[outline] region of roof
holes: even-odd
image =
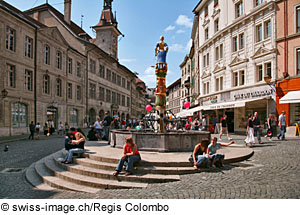
[[[169,90],[177,85],[181,85],[181,78],[180,78],[167,87],[167,90]]]
[[[193,10],[192,12],[195,13],[197,13],[196,10],[200,4],[201,4],[202,0],[200,0]]]
[[[0,8],[4,9],[5,10],[20,19],[21,19],[25,22],[34,27],[39,28],[41,28],[48,27],[43,24],[37,21],[29,16],[23,12],[19,10],[11,5],[2,0],[0,0]]]
[[[70,24],[67,23],[64,18],[64,15],[49,4],[46,3],[46,4],[41,5],[30,9],[23,12],[26,13],[24,14],[30,15],[36,12],[39,12],[49,10],[57,16],[60,21],[64,23],[64,25],[68,26],[73,33],[78,36],[78,35],[83,34],[83,33],[87,35],[88,40],[91,39],[91,36],[86,33],[83,29],[78,26],[78,25],[71,21]]]
[[[117,23],[115,19],[111,10],[109,9],[104,9],[102,12],[99,23],[95,26],[111,25],[117,25]]]

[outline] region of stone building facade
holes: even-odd
[[[271,81],[275,81],[277,64],[276,57],[277,53],[276,48],[276,6],[275,1],[267,0],[248,1],[242,0],[227,1],[223,0],[203,0],[198,3],[194,10],[195,15],[199,17],[199,46],[194,48],[199,54],[200,82],[200,87],[199,106],[194,108],[193,112],[198,112],[211,116],[215,115],[219,120],[225,113],[229,119],[229,131],[232,132],[244,131],[246,124],[246,118],[248,113],[258,112],[262,124],[263,126],[269,113],[276,113],[275,91],[274,87],[265,82],[265,77],[269,76]]]
[[[295,126],[300,120],[300,1],[296,0],[280,0],[276,1],[277,5],[276,21],[277,37],[277,51],[278,49],[277,63],[278,67],[277,72],[276,91],[277,113],[280,114],[284,110],[286,111],[287,123],[287,136],[295,136]]]
[[[167,111],[171,111],[171,113],[175,114],[175,115],[179,113],[181,109],[181,79],[178,79],[167,88]]]
[[[117,51],[118,42],[116,38],[120,35],[115,18],[111,16],[104,21],[103,15],[112,10],[110,2],[105,0],[100,22],[95,27],[96,32],[110,32],[111,38],[107,38],[105,46],[99,44],[99,38],[92,38],[83,30],[71,21],[71,1],[65,1],[65,16],[47,3],[23,12],[4,2],[0,1],[0,17],[2,21],[0,25],[0,59],[1,75],[0,88],[7,91],[8,95],[0,100],[0,135],[13,135],[28,132],[28,126],[31,121],[44,123],[49,119],[54,121],[56,126],[60,121],[69,122],[71,126],[83,126],[85,117],[91,123],[96,120],[97,116],[103,117],[105,111],[110,111],[112,115],[119,115],[122,119],[131,118],[132,110],[132,95],[136,92],[135,74],[118,62]]]

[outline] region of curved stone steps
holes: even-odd
[[[138,188],[143,188],[147,187],[148,183],[139,183],[127,181],[122,181],[112,180],[101,178],[92,177],[92,176],[78,174],[72,171],[71,170],[70,172],[68,167],[61,168],[56,164],[58,164],[54,157],[50,158],[52,159],[47,159],[45,160],[45,164],[47,168],[54,172],[55,176],[56,176],[64,181],[71,182],[75,184],[80,185],[83,187],[88,187],[91,189],[95,188],[102,189],[119,189]],[[62,166],[66,166],[65,164],[61,164]],[[85,192],[84,188],[82,191]]]

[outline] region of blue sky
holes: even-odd
[[[161,35],[165,35],[165,41],[169,47],[169,52],[167,57],[167,61],[169,70],[167,77],[167,86],[173,82],[180,78],[180,70],[179,66],[188,52],[192,41],[190,40],[193,20],[193,15],[192,11],[200,0],[113,0],[113,11],[117,11],[117,17],[119,30],[126,36],[120,39],[119,44],[119,58],[120,62],[134,72],[138,72],[141,79],[150,87],[155,87],[155,77],[154,72],[151,66],[155,65],[154,48]],[[81,19],[81,15],[84,15],[83,27],[93,38],[95,35],[89,27],[98,24],[103,6],[103,0],[72,0],[72,20],[80,26]],[[46,0],[5,0],[20,10],[26,10],[35,6],[45,3]],[[63,13],[63,4],[64,0],[48,0],[51,5]]]

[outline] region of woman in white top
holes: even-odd
[[[36,127],[35,125],[37,135],[36,138],[39,139],[41,126],[39,122],[37,122]]]

